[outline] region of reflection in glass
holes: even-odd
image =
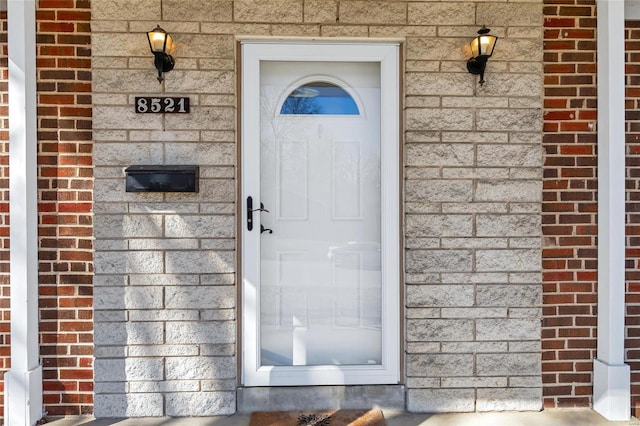
[[[291,85],[290,74],[297,68],[299,75],[309,75],[309,71],[322,72],[335,71],[337,64],[275,62],[261,65],[261,105],[260,200],[270,212],[260,212],[260,223],[274,230],[273,234],[263,234],[260,241],[259,346],[259,365],[265,367],[322,366],[357,366],[378,367],[383,364],[382,314],[381,199],[380,92],[379,63],[340,64],[340,71],[353,73],[352,84],[339,87],[319,75],[305,80],[309,83]],[[282,104],[276,104],[284,92],[286,99]]]
[[[283,104],[280,113],[284,115],[317,115],[321,114],[336,115],[359,115],[358,107],[352,97],[342,88],[328,82],[316,81],[300,86],[291,92]]]

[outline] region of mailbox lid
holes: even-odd
[[[199,166],[195,165],[134,165],[125,168],[126,180],[126,192],[198,192],[199,170]]]

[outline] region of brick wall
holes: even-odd
[[[592,388],[592,360],[596,355],[597,254],[596,131],[596,75],[595,2],[577,1],[575,5],[556,5],[557,1],[545,1],[545,130],[544,145],[546,150],[543,231],[546,240],[543,253],[545,312],[543,338],[544,357],[545,407],[587,406],[591,404]],[[640,338],[638,269],[639,219],[638,194],[639,140],[637,88],[640,83],[639,26],[638,22],[626,22],[626,80],[627,206],[626,226],[627,240],[627,279],[626,359],[632,370],[632,406],[635,416],[640,395]]]
[[[9,161],[8,150],[8,83],[7,16],[6,12],[0,12],[0,143],[2,147],[0,151],[0,187],[2,191],[0,198],[0,319],[0,373],[4,374],[10,367],[9,324],[10,315],[9,306],[9,253],[8,249],[9,245],[8,194],[9,183],[8,178],[8,165]],[[3,415],[3,401],[0,401],[0,415]],[[4,392],[4,383],[0,380],[0,391]]]
[[[596,286],[597,282],[596,219],[597,202],[596,191],[596,124],[595,26],[595,1],[567,1],[545,0],[545,34],[544,45],[545,75],[544,144],[545,154],[543,220],[544,245],[543,250],[544,313],[543,330],[543,374],[545,407],[587,406],[591,403],[592,383],[592,360],[595,356],[596,340]]]
[[[44,379],[44,409],[51,415],[73,415],[91,413],[93,398],[93,345],[92,276],[93,245],[92,192],[93,185],[91,73],[90,6],[89,0],[39,0],[37,14],[37,49],[39,172],[40,308],[41,353]]]
[[[140,3],[121,0],[92,2],[95,169],[96,415],[105,416],[222,414],[234,409],[236,374],[235,306],[235,235],[222,230],[234,228],[236,207],[236,85],[235,36],[350,37],[406,37],[404,51],[406,266],[406,364],[409,407],[416,411],[454,411],[538,408],[541,403],[540,356],[540,257],[542,56],[541,1],[414,2],[404,1],[196,1],[156,0]],[[132,164],[168,164],[177,162],[201,164],[200,194],[125,194],[122,168]],[[178,46],[176,67],[161,86],[156,80],[144,34],[158,23],[173,34]],[[465,70],[465,47],[483,23],[501,38],[494,58],[489,62],[484,88]],[[136,116],[131,105],[133,95],[190,95],[192,111],[189,117]]]
[[[40,348],[44,380],[44,410],[50,415],[77,415],[92,413],[93,391],[92,347],[93,339],[92,280],[92,172],[91,93],[90,6],[89,0],[40,0],[37,4],[38,157],[39,237]],[[4,371],[10,368],[8,308],[8,216],[7,191],[3,190],[0,203],[2,250],[0,254],[0,273],[2,321],[0,325],[0,367]],[[2,100],[0,107],[0,139],[4,142],[0,159],[0,185],[4,190],[8,187],[7,101],[6,24],[4,12],[0,37],[2,49],[0,89]]]
[[[631,375],[632,413],[636,417],[640,415],[640,268],[640,226],[640,167],[640,76],[640,21],[626,22],[626,145],[626,176],[627,180],[626,209],[627,268],[626,279],[627,326],[626,335],[626,360],[632,371]]]

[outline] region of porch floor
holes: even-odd
[[[597,413],[589,409],[553,409],[537,412],[473,413],[420,414],[392,411],[384,411],[388,426],[536,426],[603,426],[607,425],[628,426],[640,426],[640,420],[633,418],[629,421],[616,422],[608,421]],[[169,418],[165,417],[155,418],[107,419],[96,420],[90,417],[69,417],[50,421],[46,426],[248,426],[250,415],[246,414],[237,414],[232,416],[189,418]]]

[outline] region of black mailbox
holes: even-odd
[[[198,192],[199,167],[194,165],[136,165],[125,168],[126,178],[126,192]]]

